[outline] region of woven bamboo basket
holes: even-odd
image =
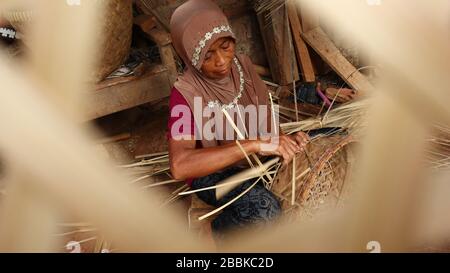
[[[102,80],[120,66],[127,58],[130,50],[132,39],[132,27],[133,23],[132,4],[132,0],[109,0],[105,2],[105,16],[100,21],[101,26],[100,30],[103,38],[100,44],[98,54],[98,64],[96,68],[92,73],[92,79],[97,82]],[[12,24],[14,28],[20,32],[24,32],[28,23],[33,20],[33,11],[6,11],[4,14],[5,18]]]
[[[300,217],[313,216],[326,207],[336,206],[343,199],[344,191],[348,191],[349,187],[345,184],[351,173],[353,158],[352,153],[351,144],[355,142],[351,136],[337,135],[317,138],[308,145],[305,153],[300,153],[296,156],[295,163],[295,201],[292,205],[292,199],[294,170],[292,164],[281,169],[275,179],[271,190],[280,198],[283,210],[286,215]]]

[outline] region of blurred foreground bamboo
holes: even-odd
[[[450,57],[448,35],[448,0],[436,0],[382,1],[381,6],[369,6],[366,1],[350,0],[342,1],[302,0],[302,7],[332,22],[331,24],[357,41],[381,63],[383,72],[367,112],[365,136],[362,140],[363,150],[354,180],[358,188],[350,205],[307,222],[292,222],[258,234],[238,234],[225,251],[354,251],[363,252],[370,241],[379,241],[383,251],[410,251],[414,246],[450,236],[450,220],[442,215],[447,215],[450,206],[448,198],[429,198],[430,194],[437,197],[449,195],[448,168],[439,169],[432,176],[423,161],[430,133],[430,124],[438,124],[441,132],[431,141],[448,149],[448,131],[450,120],[448,71],[450,71]],[[5,161],[5,173],[6,195],[2,197],[0,229],[0,252],[34,252],[61,251],[54,234],[67,213],[89,223],[122,251],[208,251],[207,245],[195,240],[182,228],[181,217],[168,208],[161,209],[160,205],[152,201],[151,194],[130,185],[130,177],[110,163],[102,161],[92,151],[92,132],[83,131],[75,122],[81,115],[83,91],[87,89],[84,79],[95,54],[94,18],[99,14],[90,6],[77,7],[76,11],[62,1],[39,0],[31,2],[42,12],[31,32],[32,45],[29,62],[19,69],[16,64],[0,62],[2,89],[0,93],[0,150]],[[345,105],[335,118],[332,112],[322,122],[347,122],[349,127],[356,127]],[[289,132],[316,127],[317,121],[284,125],[283,129]],[[439,153],[438,161],[448,167],[448,155]],[[2,1],[0,10],[7,5],[22,3],[24,1]],[[7,59],[0,53],[1,60]],[[366,111],[361,102],[361,110]],[[168,159],[163,157],[154,161]]]

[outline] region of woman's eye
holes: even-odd
[[[228,42],[224,42],[226,43],[222,44],[222,49],[228,49],[230,47],[230,43]]]

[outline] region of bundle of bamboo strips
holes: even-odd
[[[129,183],[137,185],[143,190],[155,188],[166,185],[179,184],[183,183],[176,189],[167,196],[162,199],[161,204],[163,206],[171,204],[183,197],[179,194],[189,189],[189,187],[182,182],[185,182],[174,179],[170,172],[169,157],[168,152],[162,152],[160,153],[151,154],[135,157],[140,161],[129,164],[120,166],[120,168],[124,168],[135,178]]]
[[[305,131],[329,127],[344,128],[348,130],[355,135],[361,135],[362,131],[367,125],[366,121],[367,111],[370,106],[371,100],[369,99],[364,99],[355,101],[342,105],[327,112],[321,116],[296,122],[283,123],[280,125],[284,133],[291,134],[300,131]]]
[[[330,127],[340,128],[348,132],[355,138],[359,139],[365,134],[365,130],[368,126],[367,121],[367,116],[369,108],[371,107],[372,99],[368,98],[364,98],[341,105],[333,109],[328,109],[326,113],[318,117],[311,118],[297,122],[282,123],[280,126],[285,134],[292,134],[299,131],[307,131]],[[432,124],[430,136],[427,140],[429,148],[426,157],[429,164],[433,169],[447,170],[450,165],[450,130],[448,126],[441,124]],[[288,109],[291,111],[295,111],[295,109]]]

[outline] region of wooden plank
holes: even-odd
[[[320,27],[319,27],[303,34],[303,37],[307,42],[321,57],[349,86],[358,91],[363,95],[367,92],[372,91],[374,88],[364,75],[359,72],[341,53]]]
[[[160,55],[162,62],[162,64],[168,69],[169,75],[170,85],[174,84],[178,76],[177,66],[175,60],[174,55],[171,44],[167,44],[169,45],[161,46],[159,48]]]
[[[271,16],[268,16],[269,11],[260,12],[257,16],[265,48],[266,54],[269,64],[270,70],[272,74],[272,79],[277,83],[281,85],[287,85],[299,79],[298,72],[297,62],[294,56],[294,47],[292,44],[288,30],[288,20],[285,8],[280,8],[275,11],[271,12]]]
[[[169,72],[169,76],[170,84],[173,85],[177,79],[178,77],[177,65],[175,62],[175,58],[172,49],[172,45],[170,44],[165,46],[161,46],[159,49],[159,54],[161,57],[162,64],[166,67]]]
[[[133,75],[132,76],[124,77],[111,78],[111,79],[106,78],[106,79],[100,82],[95,85],[95,90],[100,90],[109,87],[114,86],[119,84],[123,84],[137,79],[138,77]]]
[[[145,32],[148,37],[158,45],[161,59],[163,65],[167,68],[170,73],[170,83],[173,84],[176,80],[178,76],[177,66],[175,61],[175,57],[170,33],[163,30],[157,28],[153,28]]]
[[[302,33],[308,32],[308,31],[320,26],[320,21],[318,15],[308,10],[301,2],[297,1],[296,5],[297,9],[297,14],[299,15],[299,19],[301,23]],[[310,48],[309,44],[307,47],[309,51],[311,60],[313,65],[313,68],[315,75],[322,74],[327,74],[331,70],[316,52]]]
[[[138,65],[133,71],[133,75],[114,78],[107,78],[104,80],[100,82],[95,85],[95,90],[99,90],[102,89],[116,85],[126,83],[137,79],[146,74],[149,68],[149,64],[145,60],[144,62]]]
[[[166,68],[161,66],[158,66],[150,72],[139,78],[132,81],[107,87],[96,91],[92,91],[87,94],[85,99],[86,101],[85,116],[87,120],[93,119],[117,112],[169,96],[171,87],[169,78],[170,74]]]
[[[303,80],[307,82],[315,82],[315,75],[314,70],[310,56],[308,48],[306,44],[301,36],[302,28],[297,12],[295,3],[291,1],[287,1],[287,7],[289,19],[291,27],[292,36],[293,36],[297,59],[302,71]]]

